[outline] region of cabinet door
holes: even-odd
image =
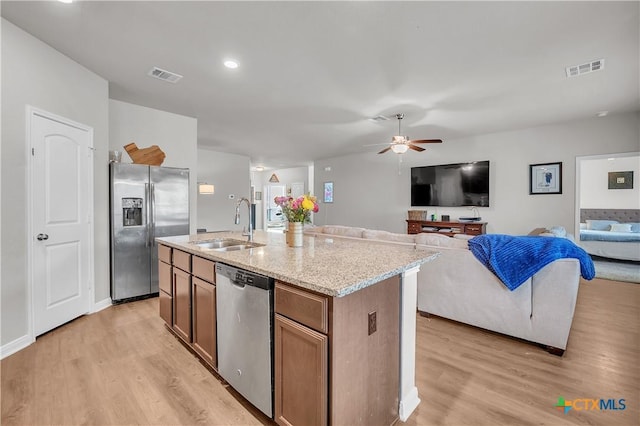
[[[193,276],[192,294],[193,328],[193,347],[210,366],[216,367],[217,362],[216,357],[216,290],[214,285]]]
[[[167,293],[170,297],[173,293],[172,286],[172,266],[162,261],[158,261],[158,267],[159,289]]]
[[[281,425],[327,425],[327,404],[328,398],[327,375],[328,369],[327,359],[328,353],[328,337],[276,313],[275,318],[275,421]]]
[[[166,325],[172,326],[172,322],[173,318],[172,313],[173,312],[172,305],[173,304],[172,297],[167,293],[161,290],[159,292],[159,307],[160,317],[168,324]]]
[[[173,328],[177,335],[189,343],[191,343],[191,274],[173,266]]]
[[[159,309],[160,317],[171,327],[173,323],[173,306],[172,297],[173,291],[172,286],[172,266],[162,261],[158,261],[158,268],[159,290]]]

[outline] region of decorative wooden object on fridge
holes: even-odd
[[[163,162],[165,158],[165,154],[157,145],[153,145],[149,147],[145,148],[139,149],[134,141],[124,146],[124,148],[131,158],[134,164],[143,164],[155,166],[160,166]]]

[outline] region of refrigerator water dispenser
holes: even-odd
[[[142,214],[143,198],[122,198],[123,222],[123,226],[142,226]]]

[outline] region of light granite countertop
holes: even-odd
[[[247,237],[238,232],[225,232],[157,238],[158,242],[190,253],[205,258],[268,276],[304,288],[335,297],[341,297],[432,260],[438,256],[439,252],[408,245],[390,244],[368,240],[333,238],[324,235],[320,236],[304,235],[304,247],[291,248],[286,245],[284,233],[254,231],[254,242],[265,246],[241,250],[224,252],[203,248],[191,243],[216,239],[227,238],[246,241]]]

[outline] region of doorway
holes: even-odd
[[[286,195],[286,185],[266,185],[264,188],[265,199],[263,216],[264,220],[264,229],[268,231],[275,231],[282,232],[285,228],[285,218],[283,217],[281,208],[275,204],[274,198],[284,196]]]
[[[31,297],[30,330],[33,338],[91,311],[93,290],[93,129],[65,118],[28,106],[27,112],[28,186],[28,274]]]

